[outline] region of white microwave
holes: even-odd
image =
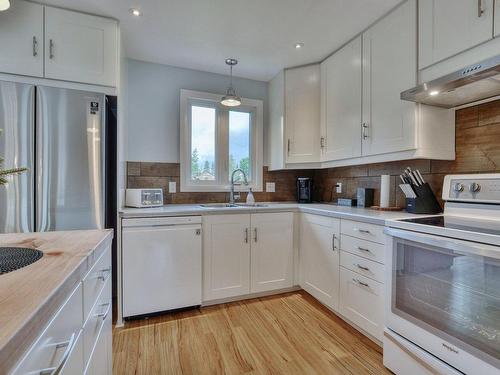
[[[142,208],[151,207],[158,207],[163,205],[163,190],[160,188],[155,188],[147,189],[142,188],[138,189],[126,189],[125,204],[128,207]]]

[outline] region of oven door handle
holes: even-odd
[[[420,243],[436,247],[442,248],[464,255],[472,255],[488,257],[496,259],[500,259],[500,247],[493,246],[491,245],[455,239],[420,233],[404,230],[389,228],[385,228],[384,232],[390,236],[418,243]]]

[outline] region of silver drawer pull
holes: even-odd
[[[354,264],[356,267],[360,269],[365,271],[369,271],[369,268],[361,265],[359,264]]]
[[[95,317],[100,318],[102,318],[102,320],[106,320],[107,317],[111,308],[111,304],[109,303],[106,303],[101,305],[101,307],[103,307],[107,306],[106,310],[103,312],[96,314]]]
[[[358,246],[357,249],[361,251],[371,253],[371,250],[368,249],[363,247]]]
[[[99,275],[97,278],[102,281],[104,282],[108,279],[111,274],[111,267],[110,267],[103,269],[99,271]]]
[[[66,347],[66,349],[58,365],[54,367],[47,368],[36,371],[33,373],[39,373],[39,375],[55,375],[59,374],[62,369],[67,361],[70,354],[73,348],[76,336],[73,332],[70,339],[66,341],[57,343],[49,344],[49,346],[55,346],[56,350]]]
[[[352,280],[357,284],[365,287],[369,287],[369,284],[367,283],[365,283],[357,279],[353,278]]]
[[[370,234],[370,231],[365,229],[354,228],[354,231],[357,231],[364,234]]]

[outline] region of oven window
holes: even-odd
[[[460,254],[450,250],[433,247],[395,238],[395,252],[394,256],[392,312],[410,321],[481,358],[494,362],[498,365],[500,361],[500,261],[493,258]]]

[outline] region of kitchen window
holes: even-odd
[[[235,169],[239,168],[243,170],[247,176],[249,186],[241,185],[239,189],[245,191],[251,188],[255,191],[262,191],[262,179],[263,105],[262,101],[242,98],[242,106],[228,108],[220,105],[220,95],[186,90],[181,90],[181,130],[180,134],[181,170],[181,191],[194,192],[229,191],[231,174]],[[238,172],[235,176],[235,182],[242,182],[242,175]]]

